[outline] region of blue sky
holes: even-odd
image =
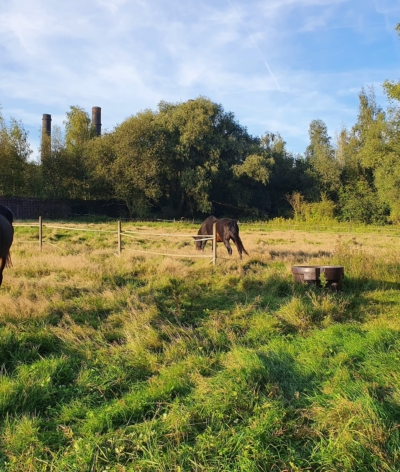
[[[363,87],[374,86],[378,103],[387,106],[381,86],[385,79],[400,81],[400,41],[394,29],[400,18],[400,0],[168,0],[0,0],[0,101],[4,118],[21,120],[29,134],[33,158],[38,156],[42,113],[52,114],[52,124],[62,126],[70,105],[79,105],[91,114],[92,106],[101,106],[103,130],[110,130],[129,116],[147,108],[155,110],[160,100],[178,102],[203,95],[220,104],[254,135],[260,136],[267,131],[279,132],[287,143],[287,150],[303,154],[308,143],[308,130],[311,119],[323,119],[333,139],[342,125],[352,126],[357,119],[358,95]]]

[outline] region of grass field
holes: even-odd
[[[12,253],[13,267],[5,270],[0,299],[0,471],[216,471],[296,471],[400,471],[400,320],[400,250],[397,233],[358,228],[342,233],[309,231],[285,227],[274,229],[260,222],[240,226],[243,243],[250,255],[240,262],[235,247],[231,259],[222,245],[218,246],[218,261],[215,269],[208,260],[149,255],[136,250],[174,254],[197,255],[192,240],[178,235],[195,235],[199,226],[185,223],[123,223],[123,230],[143,232],[123,236],[122,257],[116,257],[117,233],[73,231],[44,227],[43,252],[38,251],[37,228],[17,227]],[[337,293],[293,283],[291,265],[338,264],[346,267],[342,292]],[[95,230],[116,231],[116,223],[69,223],[64,226]],[[152,237],[146,233],[160,233],[164,236]]]

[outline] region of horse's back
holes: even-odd
[[[11,210],[9,208],[2,204],[0,204],[0,215],[5,217],[10,224],[14,223],[13,222],[13,214]]]
[[[199,230],[198,235],[213,235],[213,224],[216,223],[217,227],[217,232],[222,236],[225,230],[229,230],[232,228],[238,232],[237,220],[229,218],[222,218],[218,219],[212,215],[205,220]]]
[[[198,232],[199,235],[209,235],[213,233],[213,225],[214,223],[219,221],[215,216],[211,215],[204,221]]]
[[[237,220],[229,218],[222,218],[217,220],[217,231],[222,233],[225,229],[226,230],[230,233],[234,232],[235,233],[239,231],[238,227]]]
[[[229,218],[221,218],[217,220],[219,225],[229,226],[233,225],[237,225],[237,220]]]

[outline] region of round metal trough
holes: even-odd
[[[341,285],[344,275],[344,266],[292,266],[292,271],[295,282],[304,283],[311,285],[321,286],[321,274],[326,283],[326,286],[332,290],[337,291],[341,289]]]

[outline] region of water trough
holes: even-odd
[[[305,283],[322,287],[321,278],[325,281],[327,287],[334,291],[339,291],[341,288],[342,282],[344,275],[344,266],[332,266],[323,265],[319,266],[292,266],[292,273],[294,277],[294,281],[300,283]]]

